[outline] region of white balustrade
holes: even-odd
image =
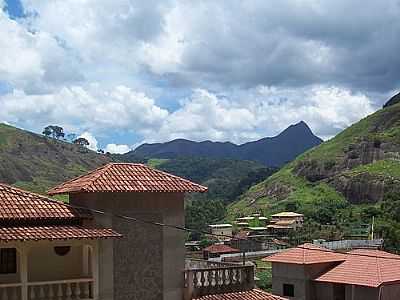
[[[90,300],[94,299],[91,295],[91,291],[93,287],[93,279],[88,279],[83,279],[64,280],[58,281],[34,282],[28,282],[29,291],[28,296],[28,300],[70,300],[74,299],[79,300]],[[0,298],[0,300],[11,300],[9,299],[4,299]]]
[[[20,298],[21,288],[21,284],[19,283],[15,283],[11,284],[0,284],[0,300],[19,300]]]

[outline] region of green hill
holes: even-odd
[[[345,130],[332,139],[318,146],[303,154],[266,180],[252,187],[228,208],[229,219],[256,211],[261,211],[267,215],[282,210],[296,210],[305,214],[310,221],[320,224],[331,224],[355,226],[352,222],[360,225],[364,222],[371,222],[371,212],[375,209],[383,211],[382,203],[389,198],[396,201],[400,196],[400,103],[394,103],[363,119]]]
[[[0,124],[0,181],[33,191],[43,193],[50,187],[102,165],[110,161],[109,157],[88,150],[82,151],[82,148],[76,145],[46,137],[13,127],[4,124]]]

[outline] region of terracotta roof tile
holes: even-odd
[[[110,163],[89,173],[66,182],[50,190],[49,195],[82,192],[206,192],[208,188],[182,178],[154,169],[142,164],[124,163]]]
[[[44,196],[29,192],[4,184],[0,184],[0,220],[47,219],[75,219],[83,217],[89,217],[90,215],[87,211],[74,209],[66,205],[60,201],[48,198]]]
[[[350,284],[373,287],[377,287],[382,284],[400,281],[400,256],[377,250],[356,250],[349,252],[352,255],[348,255],[346,261],[345,261],[319,277],[315,281],[328,282]]]
[[[36,226],[34,227],[22,227],[0,228],[0,241],[5,242],[35,240],[33,241],[46,240],[58,240],[81,239],[115,238],[123,237],[121,235],[111,229],[99,229],[85,228],[78,226]]]
[[[254,289],[249,291],[237,292],[218,294],[202,296],[197,298],[194,298],[194,300],[287,300],[289,299],[277,296],[276,296],[264,291],[256,289]]]
[[[236,252],[240,252],[239,250],[231,247],[227,245],[221,244],[212,244],[203,250],[212,253],[227,253]]]
[[[273,262],[277,262],[295,264],[312,264],[330,262],[338,262],[343,261],[347,258],[345,254],[336,253],[332,251],[322,247],[312,244],[306,243],[295,248],[291,248],[278,253],[268,257],[264,258],[263,261]]]

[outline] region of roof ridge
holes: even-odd
[[[381,274],[380,265],[378,260],[378,256],[376,256],[376,259],[377,273],[378,280],[379,286],[382,282],[382,278]]]
[[[63,202],[46,196],[38,193],[25,190],[22,189],[5,183],[1,183],[0,181],[0,186],[2,186],[10,189],[10,192],[14,194],[26,194],[37,197],[44,201],[54,203],[56,203],[66,207],[70,207]]]
[[[168,173],[163,171],[149,166],[144,164],[140,164],[143,166],[151,169],[157,172],[168,176],[173,177],[186,182],[192,184],[196,185],[200,187],[205,187],[200,184],[196,183],[184,178],[178,176],[173,174]]]
[[[113,163],[108,163],[101,168],[94,170],[91,174],[95,173],[95,171],[99,172],[100,173],[96,176],[88,183],[81,188],[81,190],[86,190],[87,186],[89,186],[93,184],[102,176],[115,164]],[[90,174],[85,174],[88,175]]]
[[[103,169],[109,165],[111,163],[106,163],[108,164],[103,165],[92,170],[88,172],[78,176],[70,179],[61,183],[50,189],[46,191],[49,194],[51,194],[53,190],[57,188],[61,185],[63,185],[74,182],[75,181],[82,178],[87,177],[94,173]]]

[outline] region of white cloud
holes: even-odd
[[[75,86],[63,88],[52,94],[32,95],[27,94],[22,91],[15,90],[11,93],[0,96],[0,118],[28,128],[34,128],[39,131],[44,125],[53,123],[62,125],[70,131],[78,132],[83,129],[94,133],[105,132],[109,130],[134,130],[139,132],[145,132],[151,128],[156,128],[160,126],[169,113],[155,104],[154,100],[139,92],[134,91],[124,86],[117,86],[111,89],[104,90],[98,85],[94,84],[87,87]]]
[[[90,150],[97,151],[98,147],[98,142],[96,138],[89,132],[85,132],[78,136],[78,138],[85,138],[89,143],[88,147]]]
[[[0,59],[0,80],[8,82],[19,88],[27,91],[42,92],[50,90],[55,86],[71,83],[82,79],[82,75],[79,69],[77,60],[67,50],[60,46],[55,38],[46,32],[34,32],[30,31],[23,25],[9,18],[7,14],[2,10],[0,10],[0,48],[1,52]]]
[[[194,91],[190,98],[182,101],[182,107],[170,114],[158,131],[152,131],[146,137],[146,142],[165,141],[177,138],[185,138],[200,141],[208,139],[220,141],[230,141],[241,143],[268,136],[276,135],[290,125],[303,120],[307,122],[316,134],[326,139],[331,137],[343,129],[374,111],[371,100],[363,94],[353,94],[349,90],[337,87],[315,86],[306,88],[286,89],[280,89],[262,86],[247,92],[241,90],[222,97],[205,90],[198,89]]]
[[[107,145],[104,151],[106,152],[122,154],[129,152],[131,149],[128,145],[120,144],[107,144]]]

